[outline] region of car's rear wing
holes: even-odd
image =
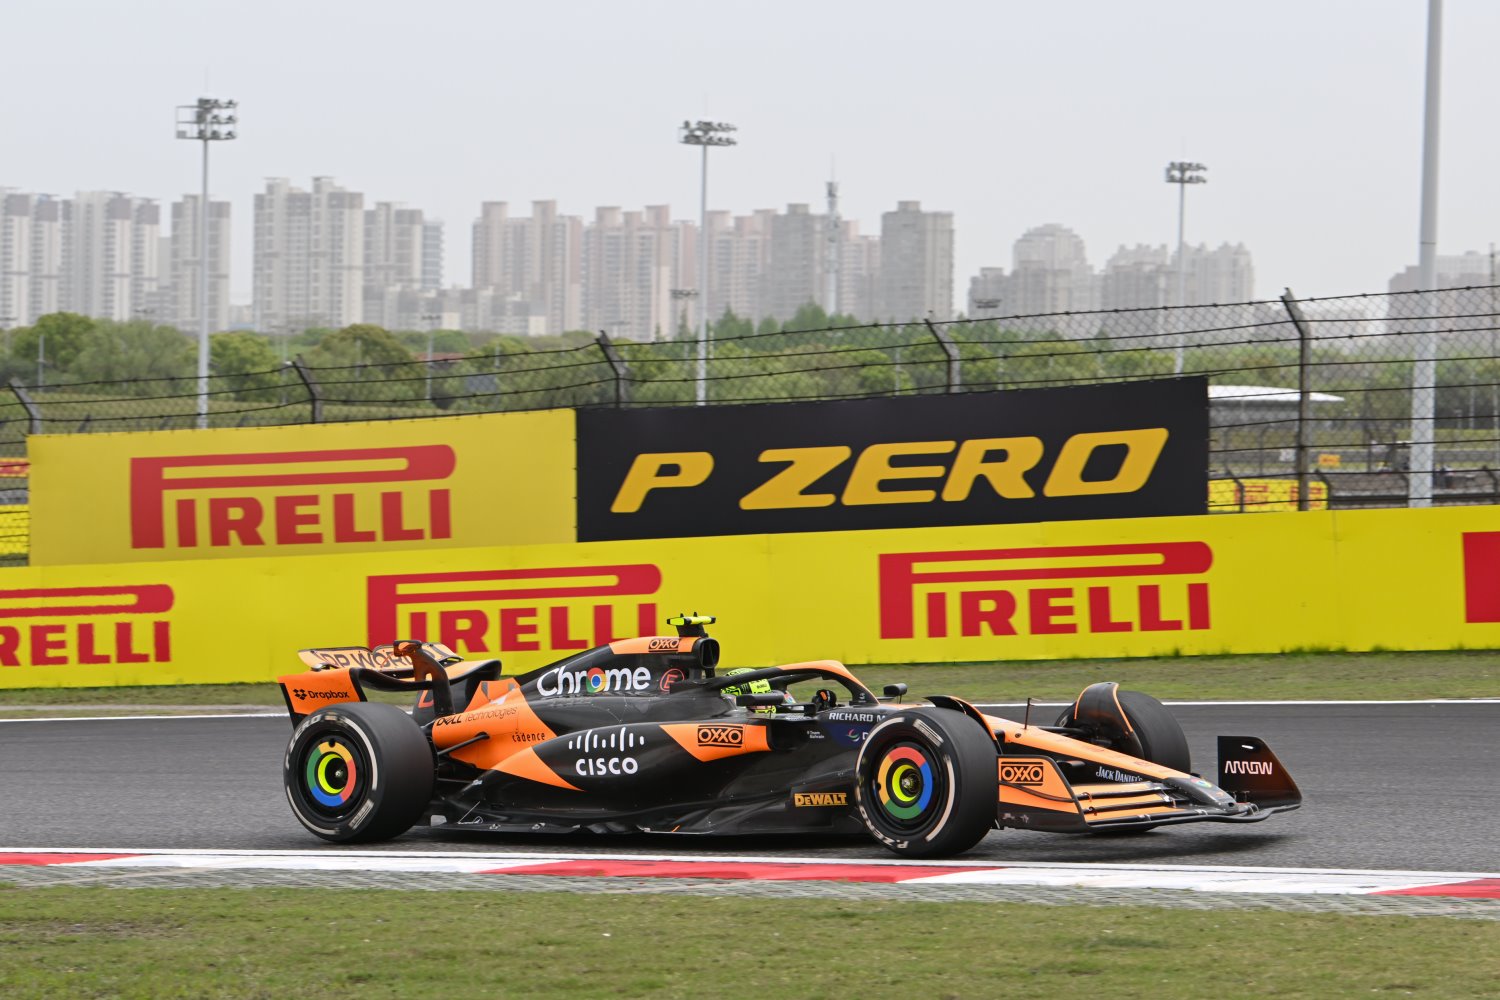
[[[299,650],[297,655],[310,670],[277,678],[294,725],[313,711],[335,704],[367,700],[364,688],[402,692],[433,691],[433,701],[444,703],[438,714],[452,714],[452,705],[446,668],[466,662],[443,644],[407,640],[374,647],[322,647]]]

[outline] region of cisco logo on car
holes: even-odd
[[[546,672],[537,680],[537,692],[543,696],[596,694],[607,692],[636,692],[648,690],[651,686],[651,674],[648,668],[641,666],[633,668],[584,668],[565,669],[560,667]]]
[[[580,758],[575,763],[575,771],[579,776],[600,777],[608,775],[632,775],[638,772],[638,762],[632,757],[608,757],[606,758]]]

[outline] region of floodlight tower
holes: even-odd
[[[1172,161],[1166,167],[1166,182],[1179,184],[1179,228],[1176,306],[1183,308],[1186,304],[1185,217],[1185,191],[1187,185],[1207,183],[1207,178],[1201,175],[1209,168],[1200,163]],[[1179,331],[1178,342],[1175,349],[1174,373],[1181,374],[1184,366],[1184,345]],[[1181,330],[1180,317],[1175,325]]]
[[[830,318],[839,312],[840,304],[839,300],[841,260],[842,228],[838,205],[838,182],[830,179],[826,184],[827,200],[825,278],[825,308]]]
[[[708,290],[708,239],[706,219],[708,163],[708,149],[713,146],[734,146],[738,141],[728,134],[738,130],[730,123],[702,121],[691,122],[684,119],[679,131],[679,141],[684,144],[700,146],[702,150],[702,176],[700,192],[699,267],[699,304],[695,401],[698,406],[706,403],[707,311],[709,307]]]
[[[211,142],[234,140],[237,135],[237,101],[204,97],[191,105],[178,106],[176,138],[202,142],[202,191],[199,209],[199,336],[197,372],[198,388],[197,426],[201,429],[208,427],[209,316],[208,299],[209,275],[208,232],[209,200],[209,150]]]

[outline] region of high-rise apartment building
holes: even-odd
[[[60,213],[58,203],[47,196],[0,189],[0,327],[8,328],[33,323],[37,317],[56,310],[58,301],[58,280],[61,261]]]
[[[1167,248],[1163,246],[1138,245],[1134,247],[1121,246],[1107,262],[1100,284],[1100,307],[1105,310],[1158,309],[1171,303],[1173,294],[1171,263]]]
[[[1436,254],[1435,267],[1438,288],[1455,288],[1459,287],[1493,285],[1497,283],[1497,260],[1494,253],[1485,254],[1473,251],[1460,254]],[[1411,266],[1391,277],[1387,289],[1394,294],[1420,290],[1420,269],[1416,266]]]
[[[1008,278],[1003,268],[993,267],[982,267],[978,275],[971,277],[967,298],[966,313],[969,319],[983,319],[992,318],[1002,315],[1001,310],[1009,293]]]
[[[583,222],[579,217],[560,215],[555,201],[533,201],[531,217],[511,217],[506,202],[487,202],[482,205],[480,216],[473,226],[473,288],[491,290],[503,299],[531,303],[524,315],[530,317],[532,309],[544,316],[547,332],[558,333],[583,327]],[[520,315],[514,309],[506,315]]]
[[[1047,224],[1029,230],[1018,239],[1013,249],[1013,265],[1001,314],[1007,316],[1027,316],[1092,310],[1098,308],[1098,282],[1092,267],[1088,262],[1083,240],[1069,228],[1055,224]],[[1054,325],[1048,320],[1024,327]]]
[[[165,289],[163,314],[153,317],[159,322],[170,323],[185,331],[192,332],[200,329],[201,237],[200,195],[189,194],[171,205],[171,232],[167,242],[168,280]],[[224,331],[230,326],[231,204],[226,201],[210,201],[207,221],[208,285],[207,309],[210,330]]]
[[[785,213],[770,215],[770,236],[761,317],[769,316],[781,323],[791,319],[802,306],[812,303],[820,304],[828,297],[825,277],[827,255],[824,224],[827,216],[812,214],[808,204],[789,204]]]
[[[882,214],[879,317],[896,321],[920,319],[949,320],[953,314],[954,230],[951,212],[923,212],[918,201],[900,201],[895,211]]]
[[[637,340],[670,339],[680,321],[671,293],[673,289],[693,286],[681,283],[681,276],[693,274],[686,261],[692,257],[693,240],[684,236],[685,224],[671,222],[669,206],[647,206],[643,212],[625,212],[616,207],[597,208],[594,221],[583,233],[583,318],[587,329],[607,331],[614,336]]]
[[[388,202],[380,202],[364,212],[364,292],[363,321],[393,329],[424,329],[432,327],[443,310],[428,300],[441,286],[442,250],[442,224],[426,218],[421,210],[407,208]]]
[[[254,306],[258,328],[265,332],[294,330],[312,326],[336,328],[363,321],[364,285],[364,210],[362,193],[346,191],[328,177],[317,177],[310,192],[292,186],[286,179],[270,179],[264,192],[256,195],[254,227]]]
[[[1188,245],[1185,249],[1186,270],[1184,283],[1186,296],[1183,304],[1195,305],[1245,303],[1254,297],[1254,275],[1250,252],[1242,244],[1230,245],[1226,243],[1211,251],[1204,245]],[[1172,267],[1178,266],[1175,255]],[[1177,301],[1174,293],[1173,302]]]
[[[128,322],[158,307],[156,295],[160,276],[159,245],[160,211],[154,199],[135,198],[118,192],[79,192],[75,197],[62,203],[61,226],[59,309],[99,318]]]

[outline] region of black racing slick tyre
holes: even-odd
[[[1191,756],[1186,737],[1178,721],[1160,701],[1140,692],[1122,690],[1118,694],[1119,703],[1141,744],[1143,757],[1155,763],[1187,773],[1191,771]]]
[[[894,853],[913,858],[943,857],[960,853],[976,845],[995,825],[998,795],[997,752],[994,741],[977,722],[956,711],[934,708],[915,708],[892,715],[869,732],[856,762],[855,803],[859,817],[870,834]]]
[[[1184,733],[1176,719],[1158,699],[1140,692],[1120,690],[1117,694],[1118,703],[1141,746],[1141,756],[1146,760],[1187,773],[1191,770],[1190,750]],[[1125,739],[1112,740],[1099,737],[1096,741],[1120,752],[1135,755],[1135,748]],[[1063,727],[1073,725],[1073,709],[1070,705],[1057,719],[1056,726]]]
[[[283,776],[286,795],[295,817],[313,834],[334,842],[371,842],[399,836],[417,822],[431,801],[435,780],[434,756],[425,734],[405,712],[390,704],[359,702],[327,707],[307,716],[294,731],[284,759]]]

